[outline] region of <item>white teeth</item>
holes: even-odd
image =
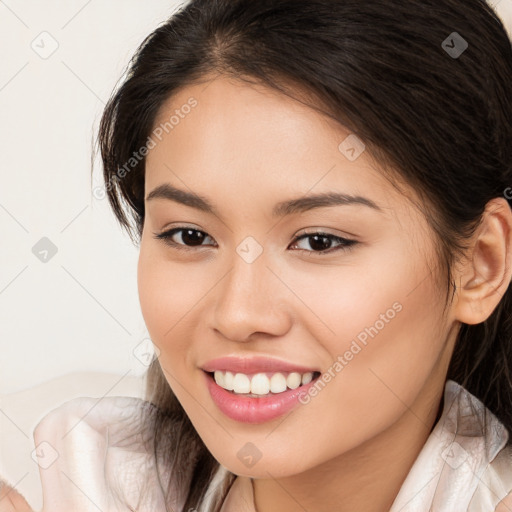
[[[313,379],[313,372],[308,372],[304,374],[303,373],[301,384],[304,385],[312,381]]]
[[[288,388],[295,389],[300,386],[301,382],[301,376],[298,372],[294,372],[289,374],[286,380]]]
[[[253,394],[264,395],[269,393],[270,387],[270,382],[267,376],[263,373],[260,373],[253,376],[251,380],[251,391]]]
[[[307,372],[302,375],[297,372],[291,372],[285,376],[283,373],[275,373],[269,378],[267,373],[259,373],[255,374],[251,377],[245,374],[228,372],[218,370],[214,372],[215,382],[220,386],[235,393],[240,394],[266,395],[270,392],[275,393],[285,392],[287,388],[291,389],[295,389],[312,381],[313,377],[313,372]]]
[[[270,389],[273,393],[277,393],[281,392],[286,391],[287,387],[287,383],[286,379],[283,374],[279,373],[276,373],[271,377],[270,382]]]
[[[313,374],[314,373],[310,372],[305,374],[302,376],[302,385],[306,384],[312,381],[313,375]]]
[[[233,384],[234,374],[231,372],[226,372],[224,375],[224,388],[228,390],[233,390]]]
[[[233,382],[233,390],[237,393],[250,393],[251,389],[251,381],[247,375],[241,373],[237,373],[234,377]]]
[[[224,373],[218,370],[214,372],[214,379],[217,384],[222,387],[226,389],[227,389],[224,383]]]

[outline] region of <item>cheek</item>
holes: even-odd
[[[379,249],[362,250],[344,259],[342,265],[327,267],[319,267],[314,271],[295,271],[282,275],[285,282],[294,284],[294,292],[308,307],[301,316],[301,322],[306,330],[313,333],[315,339],[325,347],[333,360],[353,348],[346,358],[354,362],[351,366],[364,365],[368,374],[369,364],[386,367],[393,357],[398,360],[410,358],[419,365],[422,357],[432,358],[437,356],[442,347],[444,327],[440,321],[443,303],[442,294],[427,263],[426,248],[422,251],[414,247],[406,240],[397,236],[380,244]]]
[[[301,317],[301,324],[323,348],[328,355],[325,371],[332,375],[329,398],[340,405],[339,422],[346,422],[346,410],[361,418],[369,416],[373,423],[381,410],[381,419],[385,423],[395,414],[403,410],[403,402],[411,403],[434,368],[443,348],[447,327],[440,321],[443,303],[441,294],[430,272],[420,259],[405,250],[395,252],[396,257],[387,259],[385,263],[379,258],[368,259],[364,264],[322,270],[314,276],[305,274],[293,277],[294,283],[302,283],[293,290],[307,304],[309,311]],[[293,278],[289,275],[288,282]]]
[[[175,371],[177,366],[183,365],[184,359],[188,359],[192,339],[196,337],[194,332],[198,327],[196,311],[208,289],[211,285],[204,273],[199,271],[199,267],[195,269],[165,257],[165,252],[149,243],[142,243],[139,255],[137,274],[139,300],[142,314],[148,331],[153,342],[160,350],[160,363]]]
[[[171,327],[173,318],[168,315],[174,310],[173,305],[175,295],[172,291],[172,286],[161,272],[161,263],[143,243],[140,249],[137,272],[137,277],[139,300],[143,317],[149,333],[153,341],[161,348],[162,333]]]
[[[412,404],[435,369],[446,338],[446,331],[440,320],[442,301],[431,277],[425,280],[422,274],[397,267],[388,270],[388,275],[382,276],[370,283],[372,294],[354,290],[350,300],[345,296],[342,302],[346,308],[338,317],[336,325],[338,333],[336,347],[333,343],[330,350],[333,360],[337,359],[339,363],[334,370],[338,370],[333,398],[340,406],[336,421],[349,427],[352,420],[347,422],[346,411],[357,421],[363,435],[366,427],[366,436],[385,428]]]
[[[411,290],[412,272],[398,261],[392,266],[383,265],[373,254],[369,254],[348,259],[330,267],[312,266],[296,269],[283,269],[280,274],[284,283],[293,283],[293,293],[299,300],[289,298],[290,304],[296,304],[296,313],[300,316],[299,323],[305,331],[313,334],[313,338],[323,345],[333,357],[348,349],[352,340],[358,336],[362,344],[370,337],[368,329],[376,324],[378,331],[385,331],[391,322],[399,322],[403,303],[411,300],[405,295]]]

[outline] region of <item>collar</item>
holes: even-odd
[[[445,383],[443,412],[409,472],[389,512],[414,512],[420,510],[434,510],[438,512],[450,512],[454,510],[467,510],[471,500],[488,465],[507,444],[509,436],[507,429],[503,425],[482,402],[455,381],[448,379]],[[487,429],[487,436],[484,435],[484,425]]]

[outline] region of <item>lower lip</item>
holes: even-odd
[[[236,421],[247,423],[262,423],[276,418],[288,412],[300,403],[298,399],[301,394],[308,392],[309,388],[315,384],[317,378],[308,383],[293,390],[288,390],[278,394],[257,398],[234,394],[226,390],[217,384],[211,375],[203,371],[206,379],[206,383],[213,400],[220,410],[227,416]]]

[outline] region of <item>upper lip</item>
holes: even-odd
[[[269,357],[255,356],[247,357],[227,356],[210,360],[201,367],[205,372],[213,372],[217,370],[224,371],[230,371],[236,373],[243,373],[248,374],[268,372],[292,372],[305,373],[319,371],[304,366]]]

